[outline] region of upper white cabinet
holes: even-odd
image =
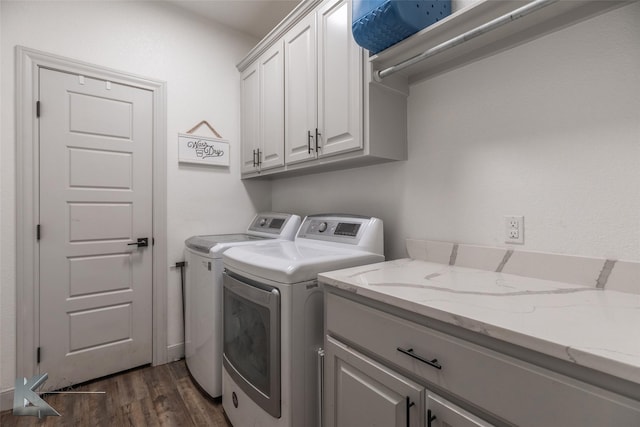
[[[329,155],[363,148],[362,129],[363,54],[351,35],[351,10],[349,2],[345,0],[331,0],[324,2],[317,13],[318,55],[318,119],[317,156]]]
[[[363,64],[361,51],[351,36],[350,29],[351,15],[347,0],[328,0],[321,4],[316,12],[308,15],[285,35],[285,158],[287,164],[314,159],[347,151],[362,148],[362,76]]]
[[[260,99],[260,80],[259,76],[258,63],[256,62],[246,69],[241,75],[241,114],[242,118],[241,135],[241,171],[243,174],[257,170],[256,155],[256,151],[259,147]]]
[[[257,172],[284,165],[284,109],[284,55],[282,42],[278,42],[265,52],[249,67],[241,75],[242,126],[241,131],[242,142],[241,147],[241,169],[243,174]]]
[[[260,102],[261,108],[260,120],[261,140],[261,150],[258,156],[259,167],[263,170],[284,165],[284,151],[283,147],[284,133],[283,127],[284,119],[283,109],[284,105],[283,89],[284,85],[284,55],[281,43],[277,43],[260,58],[259,63],[261,84],[260,89],[261,98]]]
[[[315,157],[315,145],[312,141],[317,127],[317,61],[316,38],[316,17],[314,13],[307,16],[285,35],[284,40],[286,61],[285,86],[285,146],[286,160],[288,164],[309,159]]]
[[[250,52],[238,67],[242,74],[242,177],[249,178],[279,174],[311,172],[406,159],[406,92],[372,81],[370,68],[365,67],[366,54],[354,41],[351,34],[351,8],[348,0],[302,1],[302,4]],[[282,105],[274,103],[266,107],[264,82],[265,78],[259,73],[262,93],[259,111],[247,103],[256,102],[250,91],[256,85],[251,79],[254,67],[262,68],[267,55],[276,45],[280,46],[283,63],[282,85],[273,84],[268,90],[270,98],[284,99]],[[274,154],[278,145],[283,151],[283,158],[274,155],[274,162],[268,165],[267,145]],[[269,131],[264,131],[267,119],[272,126]],[[281,112],[282,121],[271,120]],[[276,123],[281,126],[282,136],[275,129]],[[256,114],[263,119],[255,120]]]
[[[629,3],[624,0],[593,1],[584,0],[545,2],[544,7],[538,8],[538,2],[514,0],[497,1],[487,0],[454,2],[454,13],[378,54],[370,56],[356,45],[351,36],[351,9],[349,0],[303,0],[296,9],[265,37],[237,66],[242,75],[242,178],[312,172],[407,159],[406,98],[410,84],[464,65]],[[483,30],[487,23],[497,21],[507,22],[488,32]],[[521,17],[513,11],[530,5],[534,11]],[[279,54],[276,62],[268,62],[270,48]],[[282,81],[276,79],[276,63],[282,64]],[[427,58],[414,63],[411,59],[418,55]],[[413,64],[405,68],[397,66],[408,60]],[[259,67],[268,65],[269,69],[264,76]],[[374,78],[378,73],[385,74],[385,78]]]

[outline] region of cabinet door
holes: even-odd
[[[393,427],[420,426],[424,425],[424,388],[334,339],[327,336],[325,355],[325,411],[326,427],[365,427],[376,426]]]
[[[259,58],[260,75],[260,144],[259,162],[261,170],[284,165],[284,61],[283,42],[279,41]]]
[[[362,51],[351,36],[351,9],[347,0],[327,0],[318,9],[318,103],[319,155],[324,156],[362,148],[363,144],[362,131],[362,121],[363,60]]]
[[[258,67],[257,61],[244,71],[241,76],[241,118],[242,122],[241,129],[241,173],[252,172],[258,169],[255,164],[255,150],[259,147],[260,119],[260,81]]]
[[[434,394],[427,392],[427,425],[430,427],[492,427],[492,425],[448,401]]]
[[[287,164],[315,158],[315,131],[317,124],[317,72],[316,49],[316,21],[315,14],[311,13],[291,29],[284,37],[285,49],[285,160]]]

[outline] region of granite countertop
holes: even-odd
[[[402,259],[319,274],[319,280],[324,283],[368,298],[548,355],[640,384],[640,295],[559,282],[409,259]]]

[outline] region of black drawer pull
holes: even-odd
[[[404,354],[405,354],[420,361],[429,365],[437,369],[442,369],[442,366],[439,364],[437,359],[429,360],[426,359],[414,353],[414,351],[412,348],[408,349],[405,349],[398,347],[397,350]]]

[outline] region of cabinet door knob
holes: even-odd
[[[405,349],[398,347],[397,350],[398,351],[411,357],[429,365],[437,369],[442,369],[442,366],[439,364],[437,359],[435,359],[429,360],[419,355],[415,354],[413,348]]]

